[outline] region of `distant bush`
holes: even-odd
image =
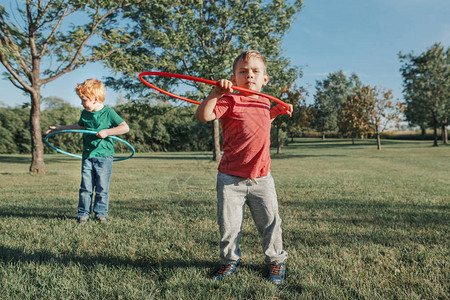
[[[211,124],[199,122],[195,119],[195,111],[196,107],[190,106],[179,107],[175,106],[153,106],[146,103],[128,103],[114,107],[117,112],[130,125],[130,132],[120,136],[132,145],[137,152],[160,151],[204,151],[212,149],[212,137]],[[16,108],[0,107],[0,153],[31,153],[30,127],[29,123],[30,107],[25,106]],[[51,125],[66,125],[78,123],[81,110],[59,99],[52,99],[41,113],[41,128],[43,139],[45,138],[45,132]],[[51,144],[65,151],[79,154],[82,150],[81,134],[72,134],[60,134],[50,137]],[[116,152],[129,151],[128,147],[121,143],[116,143]],[[53,149],[45,143],[44,149],[45,153],[54,153]]]
[[[198,122],[195,118],[196,106],[187,106],[151,105],[145,102],[132,102],[113,107],[130,126],[130,132],[120,137],[131,143],[137,152],[162,151],[212,151],[212,122]],[[0,153],[31,153],[30,127],[29,123],[30,107],[25,106],[12,108],[8,107],[0,107]],[[52,98],[46,100],[41,116],[41,127],[43,139],[46,131],[51,125],[63,125],[74,124],[78,121],[81,110],[72,106],[60,99]],[[80,153],[82,149],[81,134],[58,134],[50,138],[51,143],[55,146],[69,152]],[[423,136],[417,131],[395,131],[381,134],[383,139],[424,140],[433,140],[433,133],[429,131]],[[302,137],[322,138],[322,133],[305,128],[302,132]],[[284,131],[280,130],[280,137],[283,145],[287,144],[291,138]],[[128,147],[121,143],[116,143],[116,152],[129,152]],[[339,134],[335,132],[326,132],[325,138],[340,138]],[[272,147],[277,147],[277,141],[272,127],[271,138]],[[44,149],[45,153],[55,153],[46,143]],[[370,134],[365,138],[373,138]]]
[[[434,135],[431,131],[427,131],[425,135],[422,135],[420,131],[395,131],[391,132],[387,132],[382,134],[382,138],[387,139],[408,140],[432,140],[434,139]],[[438,138],[441,139],[441,134],[439,129],[438,132]]]
[[[153,106],[146,103],[138,102],[134,102],[116,106],[115,109],[118,113],[130,126],[130,132],[124,135],[123,138],[133,145],[137,151],[147,152],[148,151],[203,151],[212,149],[212,137],[211,124],[200,122],[195,119],[195,106]]]
[[[382,133],[381,137],[384,139],[412,140],[434,140],[433,131],[428,130],[425,135],[422,135],[420,131],[395,131]],[[314,138],[322,138],[322,133],[314,131],[304,131],[301,137]],[[336,132],[327,132],[325,135],[326,138],[340,138],[343,137]],[[365,138],[372,139],[376,137],[370,132]],[[438,129],[438,136],[441,140],[441,133]]]
[[[8,108],[0,107],[0,153],[29,153],[31,149],[31,141],[29,120],[30,112],[30,108],[25,106],[25,107]]]

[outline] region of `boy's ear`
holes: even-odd
[[[235,75],[233,75],[235,74],[231,75],[230,80],[233,84],[234,85],[236,86],[237,84],[235,80]]]
[[[269,80],[269,74],[266,73],[264,76],[264,79],[263,86],[266,86]]]

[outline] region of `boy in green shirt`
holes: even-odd
[[[83,134],[82,173],[82,178],[79,193],[78,216],[78,223],[83,224],[87,222],[91,213],[92,197],[95,189],[95,196],[93,208],[96,219],[101,223],[106,222],[108,217],[109,189],[114,152],[114,140],[107,136],[114,135],[124,134],[129,131],[129,127],[125,121],[112,109],[103,105],[105,98],[105,88],[102,82],[95,79],[88,79],[83,83],[77,85],[75,89],[82,102],[84,109],[77,124],[58,126],[50,126],[46,133],[47,134],[53,131],[75,129],[84,129],[98,132],[96,135],[90,134]]]

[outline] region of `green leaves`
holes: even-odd
[[[346,100],[343,104],[341,113],[339,117],[339,132],[345,136],[355,137],[362,136],[370,131],[369,116],[368,112],[372,102],[373,94],[370,87],[365,87],[358,92],[354,94],[348,95]]]
[[[403,65],[400,70],[403,77],[404,94],[406,107],[406,117],[411,124],[418,125],[422,127],[431,126],[435,128],[439,126],[444,127],[448,125],[448,120],[450,108],[450,48],[445,49],[437,43],[426,51],[416,56],[412,53],[404,55],[399,52],[399,58]],[[437,145],[436,141],[437,137],[435,135],[435,145]]]
[[[319,132],[334,131],[338,130],[338,119],[344,104],[350,94],[354,93],[360,89],[361,83],[357,75],[353,73],[348,79],[341,69],[338,71],[330,74],[322,81],[316,81],[316,93],[314,97],[314,107],[316,112],[316,116],[313,125]]]
[[[294,15],[300,11],[301,5],[299,1],[289,4],[284,1],[239,1],[227,0],[205,1],[185,1],[167,0],[144,5],[131,7],[124,15],[124,21],[131,25],[126,30],[135,40],[125,47],[124,51],[116,53],[107,63],[109,67],[121,72],[127,70],[125,76],[132,80],[136,79],[138,73],[145,70],[162,71],[184,74],[208,79],[217,80],[221,78],[229,78],[231,74],[231,66],[235,57],[245,49],[253,48],[262,52],[271,67],[279,65],[288,68],[290,64],[288,60],[280,56],[280,44],[281,38],[290,26]],[[273,72],[274,78],[280,74],[284,77],[282,81],[271,80],[270,84],[286,86],[294,81],[299,74],[288,70],[283,73],[274,68]],[[112,80],[108,83],[118,88],[124,78],[117,80]],[[204,93],[203,97],[211,90],[194,86],[196,90]],[[148,92],[148,88],[143,87],[143,95]],[[136,80],[136,85],[142,87]]]

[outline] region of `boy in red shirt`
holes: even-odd
[[[220,247],[221,267],[214,275],[214,279],[222,279],[231,275],[240,267],[240,261],[241,251],[239,247],[245,204],[249,206],[253,218],[258,230],[262,235],[262,244],[266,263],[270,265],[268,279],[278,285],[282,284],[285,278],[285,267],[283,263],[288,256],[282,247],[282,241],[281,220],[278,214],[277,196],[273,179],[270,173],[270,135],[271,121],[280,114],[292,115],[292,105],[289,110],[279,104],[271,109],[269,99],[249,93],[233,94],[232,85],[259,92],[268,82],[269,76],[266,72],[266,65],[264,59],[260,53],[253,50],[242,52],[234,61],[231,81],[222,79],[207,98],[200,104],[196,112],[196,118],[203,122],[221,119],[223,138],[223,155],[219,165],[217,179],[218,221],[221,238]]]

